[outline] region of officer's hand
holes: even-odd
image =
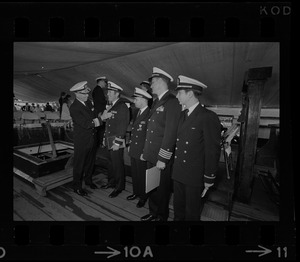
[[[114,151],[115,151],[119,150],[119,146],[114,144],[111,149]]]
[[[201,197],[204,197],[209,188],[213,186],[214,184],[215,183],[208,184],[210,183],[204,183],[204,189],[201,195]]]
[[[145,161],[147,161],[143,158],[143,154],[141,154],[140,159],[140,160]]]
[[[162,170],[165,169],[166,165],[165,163],[159,160],[158,160],[156,164],[156,166],[157,168]]]
[[[110,118],[112,115],[112,113],[111,112],[107,112],[107,110],[103,110],[105,111],[100,115],[101,120],[103,121]]]
[[[207,183],[204,183],[205,188],[209,188],[208,189],[214,185],[214,183],[209,183],[211,184]]]

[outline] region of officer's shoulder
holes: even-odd
[[[176,97],[173,93],[170,92],[167,96],[167,102],[172,102],[177,101],[178,102],[177,98]]]
[[[127,108],[128,110],[128,106],[125,104],[127,103],[126,100],[122,100],[124,99],[120,100],[118,104],[117,105],[118,107],[123,108]]]
[[[168,99],[176,99],[176,96],[171,92],[169,92],[168,95]]]
[[[170,105],[173,109],[174,106],[179,106],[179,104],[178,100],[174,94],[170,93],[169,94],[167,100],[166,105]]]
[[[206,116],[211,117],[217,118],[216,117],[218,118],[218,115],[213,111],[208,108],[207,108],[203,106],[204,111]]]
[[[71,103],[70,108],[70,109],[76,107],[76,102],[75,99],[73,103]]]

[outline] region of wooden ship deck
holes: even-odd
[[[14,173],[13,184],[13,197],[14,221],[140,221],[140,217],[148,214],[148,201],[143,208],[136,208],[137,199],[129,202],[126,197],[132,193],[132,181],[128,168],[130,169],[130,158],[125,154],[124,161],[127,168],[126,174],[126,186],[124,191],[115,198],[107,197],[113,189],[101,189],[100,185],[106,178],[106,174],[107,170],[101,165],[96,165],[96,169],[93,180],[97,184],[99,188],[95,190],[85,188],[89,194],[85,197],[80,196],[73,192],[70,182],[72,177],[71,172],[68,176],[66,169],[66,177],[65,181],[59,181],[55,187],[47,190],[47,196],[42,196],[33,183]],[[206,196],[206,201],[202,211],[201,221],[279,221],[279,206],[275,202],[271,200],[272,197],[263,184],[257,173],[254,176],[253,190],[250,203],[242,203],[233,198],[231,212],[228,211],[231,197],[233,183],[226,180],[226,172],[224,162],[220,161],[218,179],[214,188],[209,190]],[[37,131],[29,137],[29,132],[24,133],[16,132],[20,137],[15,145],[21,145],[43,141],[47,141],[47,135],[40,131]],[[173,221],[174,216],[173,205],[173,196],[172,194],[169,207],[170,209],[169,221]],[[53,135],[54,139],[61,138],[59,130],[53,128]],[[66,138],[72,137],[72,132],[68,132]],[[72,141],[67,139],[66,143]],[[233,153],[237,151],[233,149]]]
[[[126,176],[126,189],[119,195],[115,198],[109,198],[108,196],[112,189],[100,189],[93,190],[85,188],[89,195],[85,197],[75,194],[71,188],[69,183],[63,185],[49,190],[46,197],[39,195],[32,183],[16,175],[14,177],[13,204],[14,210],[13,217],[14,221],[140,221],[140,217],[148,213],[148,201],[143,208],[136,208],[137,199],[132,201],[126,200],[126,197],[132,193],[132,181],[130,176]],[[279,211],[277,206],[269,198],[267,193],[258,179],[256,179],[254,185],[253,193],[251,203],[247,204],[233,201],[232,212],[230,216],[230,221],[279,221]],[[201,217],[201,221],[227,221],[228,211],[228,202],[227,193],[220,190],[216,189],[209,192],[208,197],[203,209]],[[100,171],[94,177],[94,182],[100,187],[101,182],[106,179],[105,172]],[[173,221],[174,214],[173,207],[173,194],[169,205],[170,213],[168,221]]]

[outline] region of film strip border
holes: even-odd
[[[172,41],[208,39],[213,40],[242,41],[250,38],[261,41],[277,39],[288,36],[291,11],[291,5],[287,3],[250,3],[244,4],[240,3],[213,3],[207,4],[187,3],[136,3],[102,4],[92,3],[88,4],[67,2],[62,4],[52,3],[16,3],[12,5],[3,4],[2,18],[2,34],[12,38],[16,41],[69,41],[73,39],[89,41],[129,41],[133,40],[152,41]]]
[[[280,41],[282,58],[281,65],[285,65],[289,60],[286,51],[290,44],[291,12],[291,3],[232,3],[228,4],[220,3],[201,4],[197,3],[145,3],[141,4],[133,3],[102,4],[94,3],[28,3],[1,4],[0,12],[1,40],[8,52],[3,53],[3,59],[8,65],[3,74],[12,75],[12,45],[14,41],[167,41]],[[114,259],[188,260],[257,258],[280,259],[295,259],[295,228],[290,216],[285,216],[285,202],[281,199],[281,221],[274,223],[215,223],[162,223],[100,222],[69,223],[59,222],[13,222],[11,205],[1,216],[0,233],[0,260],[13,260],[48,259],[53,260]],[[11,191],[0,190],[0,199],[7,199],[12,196]],[[5,178],[5,188],[13,188],[12,180]],[[281,77],[289,87],[287,75],[285,70]],[[290,184],[283,184],[282,190],[288,192]],[[283,101],[288,99],[289,95],[284,94]],[[11,150],[7,145],[7,153]],[[8,87],[12,83],[8,80]]]
[[[0,253],[0,259],[6,256],[11,260],[36,259],[57,259],[61,260],[68,259],[76,260],[85,258],[102,259],[113,257],[120,259],[147,259],[170,260],[237,259],[245,258],[254,259],[265,255],[269,259],[288,259],[295,258],[295,233],[280,226],[276,228],[272,223],[265,223],[261,225],[256,225],[252,223],[242,223],[235,225],[222,223],[198,224],[171,223],[167,224],[143,223],[112,223],[95,224],[89,223],[84,225],[76,223],[41,223],[37,222],[29,225],[25,223],[19,223],[11,230],[2,230]],[[11,238],[15,240],[11,246]]]

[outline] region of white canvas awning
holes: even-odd
[[[105,76],[123,88],[126,95],[131,96],[136,86],[142,81],[148,79],[154,66],[158,67],[169,73],[175,80],[171,87],[175,89],[177,76],[182,75],[197,79],[208,86],[202,97],[202,103],[211,106],[241,106],[241,92],[245,72],[251,68],[272,66],[272,76],[266,83],[264,91],[262,106],[268,108],[279,108],[279,43],[239,43],[235,42],[217,43],[200,42],[196,43],[181,42],[177,43],[166,42],[162,43],[156,42],[134,42],[130,43],[112,42],[15,42],[14,46],[14,97],[32,102],[39,102],[56,101],[62,91],[68,92],[73,85],[80,81],[87,81],[90,88],[96,86],[95,77]]]

